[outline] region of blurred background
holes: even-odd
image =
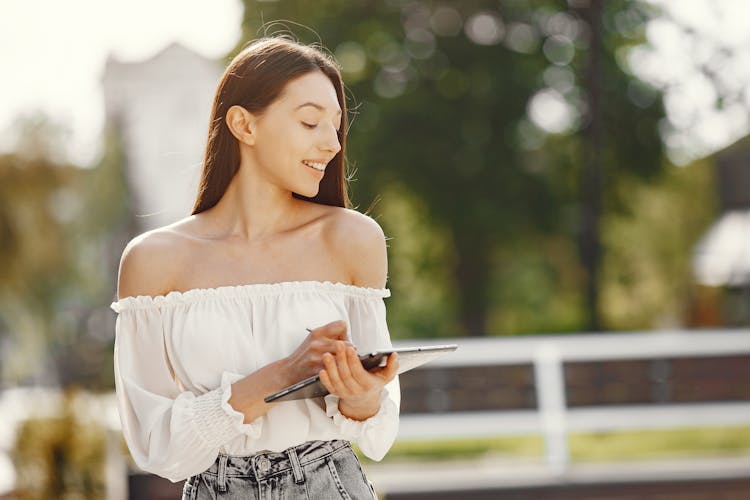
[[[118,258],[131,237],[189,214],[199,176],[213,92],[225,65],[250,39],[285,33],[307,43],[321,43],[338,59],[346,85],[351,125],[348,138],[351,199],[380,223],[389,239],[388,321],[392,336],[402,344],[456,341],[462,347],[450,358],[403,376],[403,416],[399,440],[383,463],[363,462],[382,498],[750,498],[750,163],[750,4],[743,0],[465,0],[176,1],[8,0],[0,3],[0,427],[0,499],[179,498],[181,486],[138,471],[127,455],[113,398],[114,301]]]

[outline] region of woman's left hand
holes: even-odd
[[[365,420],[378,412],[380,404],[380,395],[383,387],[396,376],[398,365],[397,354],[393,353],[388,357],[386,365],[368,372],[363,366],[354,348],[340,343],[334,356],[330,353],[324,354],[323,359],[324,369],[319,372],[320,379],[330,393],[339,397],[339,411],[347,417],[356,420]]]

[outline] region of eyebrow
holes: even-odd
[[[305,102],[295,108],[295,111],[303,107],[307,106],[311,106],[321,111],[325,111],[325,107],[317,103],[311,102]],[[342,113],[341,109],[337,110],[337,115],[341,115]]]

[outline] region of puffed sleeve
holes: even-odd
[[[353,420],[341,414],[338,407],[339,399],[336,395],[325,395],[326,414],[331,417],[343,436],[347,439],[356,441],[361,451],[368,457],[379,462],[386,454],[395,440],[398,431],[400,400],[400,388],[398,376],[384,387],[381,393],[379,412],[364,421]],[[391,294],[385,288],[380,296],[372,294],[351,297],[348,306],[348,329],[351,339],[360,354],[392,347],[390,336],[386,320],[386,308],[383,299]]]
[[[223,371],[219,387],[200,395],[180,390],[171,373],[171,366],[166,354],[162,314],[159,307],[151,306],[138,307],[135,298],[128,298],[112,304],[111,308],[117,312],[114,363],[116,393],[123,434],[134,461],[142,469],[176,482],[204,471],[215,461],[222,446],[242,433],[252,439],[260,436],[261,418],[249,424],[243,424],[244,415],[233,408],[228,402],[231,395],[231,384],[242,376]]]

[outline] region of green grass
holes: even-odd
[[[593,433],[572,435],[568,441],[572,461],[596,461],[629,460],[699,456],[727,456],[750,455],[750,425],[740,427],[708,428],[693,428],[689,429],[608,433]]]
[[[543,442],[542,437],[530,436],[522,437],[508,437],[484,439],[472,439],[429,441],[405,441],[395,443],[387,455],[387,459],[397,458],[402,459],[419,459],[423,460],[436,459],[447,459],[472,458],[487,454],[503,454],[511,456],[536,457],[543,453]]]
[[[569,452],[573,462],[624,461],[651,459],[750,455],[750,426],[714,428],[692,428],[673,430],[640,431],[570,434],[568,440]],[[544,443],[541,436],[522,436],[518,437],[500,437],[485,439],[470,439],[431,441],[399,441],[394,445],[383,462],[411,460],[432,461],[480,458],[487,455],[512,459],[544,459]],[[371,462],[360,454],[362,461]]]

